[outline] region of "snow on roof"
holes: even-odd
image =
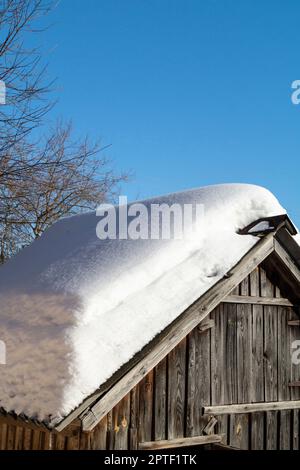
[[[168,195],[144,201],[148,208],[153,203],[204,204],[204,217],[197,229],[198,236],[191,240],[100,240],[96,235],[96,226],[99,220],[95,212],[64,219],[58,222],[30,246],[0,268],[0,340],[5,342],[7,350],[7,365],[1,365],[0,403],[6,410],[46,419],[51,415],[57,422],[91,394],[136,353],[224,275],[259,240],[254,236],[236,234],[237,230],[260,218],[286,213],[275,198],[267,189],[251,185],[232,184],[212,186]]]

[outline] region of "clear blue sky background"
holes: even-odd
[[[47,54],[50,76],[59,78],[57,82],[59,102],[54,113],[72,119],[78,131],[102,140],[103,145],[113,145],[104,153],[113,160],[116,169],[133,170],[135,174],[133,181],[124,187],[123,192],[133,199],[210,184],[225,182],[250,182],[268,187],[288,210],[296,223],[300,225],[299,190],[300,150],[300,107],[291,103],[291,82],[300,78],[300,4],[299,0],[97,0],[62,0],[49,19],[53,26],[43,34],[43,46]]]

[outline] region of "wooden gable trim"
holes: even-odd
[[[280,259],[289,271],[293,276],[297,283],[300,283],[300,271],[295,262],[290,255],[284,248],[281,244],[280,242],[275,239],[274,240],[274,246],[275,252]]]
[[[82,415],[82,427],[84,431],[91,431],[102,418],[134,387],[183,339],[213,310],[217,307],[228,294],[244,279],[263,261],[274,251],[274,234],[270,233],[258,242],[228,273],[182,314],[157,337],[152,340],[144,350],[144,357],[119,379],[119,381],[114,385],[92,406],[88,412]],[[61,431],[66,425],[64,421],[55,428]]]

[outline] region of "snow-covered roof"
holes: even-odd
[[[286,213],[275,198],[268,190],[257,186],[235,184],[212,186],[181,192],[144,201],[147,207],[154,203],[204,204],[204,215],[197,227],[197,237],[178,240],[100,240],[96,235],[96,227],[99,220],[95,212],[64,219],[58,222],[30,246],[22,251],[0,269],[0,340],[5,342],[7,350],[7,365],[1,365],[0,403],[5,409],[44,419],[50,415],[58,421],[76,407],[127,362],[153,338],[214,284],[246,254],[259,238],[249,235],[238,235],[237,230],[261,218]]]

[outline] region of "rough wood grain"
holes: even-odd
[[[129,432],[130,412],[130,394],[127,394],[113,411],[114,428],[115,434],[114,444],[114,448],[120,450],[127,450],[128,448],[129,437],[128,430]]]
[[[174,350],[169,353],[168,358],[168,426],[167,424],[168,432],[168,439],[173,439],[184,436],[185,424],[185,417],[184,413],[185,405],[185,398],[186,356],[186,340],[184,339]]]
[[[244,414],[238,414],[236,415],[230,415],[229,420],[229,424],[230,446],[237,447],[245,450],[249,448],[249,419],[248,415]]]
[[[251,385],[252,356],[251,333],[251,305],[237,305],[237,366],[238,388],[238,403],[246,403],[250,401]]]
[[[252,344],[251,321],[251,305],[247,304],[237,304],[237,361],[237,393],[238,403],[248,403],[251,399],[251,382],[252,360]],[[230,420],[230,445],[237,446],[243,449],[247,449],[249,446],[249,416],[246,414],[239,416],[232,416]],[[241,295],[249,295],[250,287],[249,278],[247,277],[241,284]]]
[[[288,326],[289,312],[289,308],[278,307],[278,385],[278,400],[290,400],[290,394],[289,383],[291,372],[291,364],[290,345],[288,340],[290,331]],[[289,450],[291,447],[291,411],[281,411],[279,417],[279,448],[282,450]]]
[[[214,430],[215,427],[217,423],[217,419],[216,418],[212,416],[209,420],[207,424],[203,430],[203,434],[208,435],[213,434]]]
[[[139,440],[140,442],[152,440],[152,431],[153,409],[153,369],[141,382],[139,385]]]
[[[224,435],[219,435],[214,434],[207,436],[198,436],[186,438],[180,438],[160,441],[156,441],[140,443],[139,448],[141,450],[151,450],[173,448],[185,447],[187,446],[204,445],[214,443],[222,442]]]
[[[292,320],[288,321],[288,325],[291,326],[293,326],[300,327],[300,320],[295,319],[297,320]]]
[[[201,413],[201,407],[210,404],[210,330],[200,331],[199,328],[195,328],[188,337],[187,342],[187,358],[186,411],[186,426],[185,435],[188,437],[200,435],[208,420],[207,417],[204,418]]]
[[[167,411],[167,362],[165,357],[156,367],[154,371],[155,376],[154,387],[155,385],[154,394],[154,440],[162,440],[166,439]]]
[[[278,357],[277,339],[278,331],[277,324],[278,310],[276,306],[265,305],[263,309],[263,328],[264,332],[263,353],[264,369],[263,373],[264,381],[264,395],[267,402],[272,400],[276,401],[278,397],[277,389],[278,375],[277,369]],[[267,411],[265,418],[266,427],[265,432],[266,435],[265,440],[267,449],[272,449],[276,448],[277,442],[277,416],[275,412],[269,413]],[[260,278],[261,284],[260,288],[262,297],[275,297],[276,293],[276,289],[269,279],[265,270],[260,267]],[[262,435],[259,444],[259,449],[263,449],[263,437]]]
[[[252,402],[262,402],[265,400],[264,391],[264,364],[263,360],[264,344],[264,328],[263,305],[257,304],[252,304],[252,364],[251,389],[250,394]],[[250,448],[254,450],[258,450],[263,448],[264,438],[264,413],[253,413],[250,422]],[[250,275],[250,293],[253,298],[260,295],[261,291],[260,286],[260,272],[258,267]]]
[[[138,448],[138,437],[139,415],[139,387],[137,386],[131,390],[130,395],[130,418],[129,441],[129,449],[132,450],[137,450]]]
[[[300,409],[300,400],[295,401],[280,401],[274,402],[252,403],[236,404],[228,405],[224,405],[208,406],[203,408],[203,413],[210,415],[236,414],[245,413],[251,413],[265,411],[292,410],[290,409]]]
[[[107,416],[100,421],[94,429],[94,433],[93,433],[91,445],[93,450],[105,450],[107,447]]]
[[[226,370],[226,354],[224,330],[224,325],[227,323],[224,315],[224,304],[222,304],[213,311],[211,315],[215,322],[215,326],[211,333],[211,401],[212,405],[217,404],[225,404],[225,386],[224,373]],[[217,433],[226,435],[226,442],[227,444],[228,424],[228,416],[216,416],[218,421],[217,426]]]
[[[223,303],[234,303],[241,304],[264,305],[288,306],[292,307],[293,303],[288,300],[289,299],[281,298],[282,299],[273,298],[269,297],[269,298],[245,296],[229,295],[223,301]]]

